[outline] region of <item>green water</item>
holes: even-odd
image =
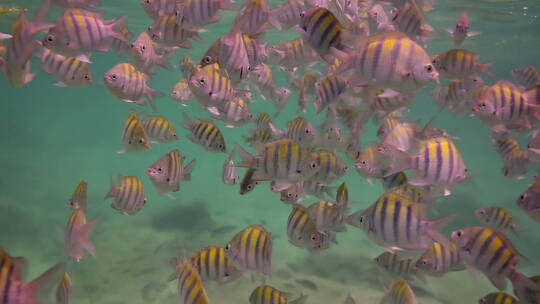
[[[320,256],[295,247],[287,241],[286,224],[291,207],[280,202],[279,196],[263,184],[247,195],[240,196],[238,186],[225,186],[221,181],[221,168],[226,155],[206,152],[186,138],[187,131],[182,128],[182,112],[187,111],[192,118],[209,117],[193,99],[187,107],[181,107],[168,97],[158,98],[158,112],[175,124],[181,138],[177,142],[152,146],[151,150],[140,153],[119,154],[123,124],[134,105],[121,102],[110,94],[101,80],[104,73],[116,64],[130,60],[108,52],[93,54],[92,61],[93,85],[77,88],[63,88],[52,86],[57,80],[42,71],[37,57],[32,60],[32,70],[37,73],[35,80],[21,89],[12,88],[4,77],[0,77],[0,246],[14,256],[26,256],[30,265],[27,280],[35,277],[53,264],[65,259],[63,234],[70,212],[68,200],[79,181],[86,180],[89,186],[89,217],[100,216],[100,221],[93,238],[97,254],[95,258],[87,256],[79,263],[69,262],[68,269],[73,278],[74,292],[72,303],[130,304],[147,303],[181,303],[176,284],[165,281],[173,271],[168,262],[171,257],[186,254],[208,245],[225,245],[238,231],[251,224],[263,224],[273,234],[273,274],[265,282],[294,295],[309,294],[308,303],[342,303],[348,291],[361,303],[378,303],[384,291],[371,258],[383,252],[359,230],[353,227],[338,235],[339,242]],[[469,169],[473,180],[457,186],[452,196],[442,199],[435,208],[438,215],[459,214],[444,232],[479,224],[471,211],[480,207],[501,205],[513,212],[520,228],[520,238],[512,237],[517,248],[532,261],[520,268],[527,275],[540,274],[540,241],[537,236],[540,227],[515,206],[514,201],[532,182],[538,165],[532,165],[526,180],[505,179],[500,172],[502,164],[492,145],[490,132],[479,120],[444,111],[435,118],[435,124],[460,138],[456,143]],[[539,63],[540,2],[536,1],[468,1],[438,0],[435,9],[427,14],[430,24],[439,32],[426,49],[431,55],[453,47],[451,37],[441,29],[451,27],[464,8],[468,11],[473,29],[483,34],[465,42],[463,47],[480,54],[481,62],[494,62],[493,77],[484,77],[487,82],[503,79],[511,80],[509,72],[514,67]],[[417,282],[413,284],[420,303],[471,303],[495,289],[483,275],[473,277],[466,271],[448,274],[444,279],[429,278],[427,284]],[[159,195],[146,175],[146,168],[160,157],[177,147],[188,160],[197,159],[192,181],[184,183],[175,200]],[[104,198],[109,189],[109,179],[118,175],[138,175],[144,183],[149,204],[134,216],[119,215]],[[211,283],[205,285],[213,303],[248,303],[249,294],[263,280],[257,275],[254,281],[244,278],[223,286]],[[128,15],[127,25],[136,36],[152,22],[136,0],[103,0],[107,19]],[[367,207],[384,191],[379,183],[370,184],[357,173],[349,161],[349,170],[344,180],[349,186],[352,212]],[[231,12],[222,12],[223,19],[220,23],[207,26],[208,32],[200,34],[202,40],[189,50],[180,50],[170,62],[176,64],[183,53],[189,53],[197,60],[218,36],[227,33],[234,17]],[[412,121],[428,121],[440,111],[428,95],[433,86],[422,89],[408,113]],[[150,86],[167,94],[182,76],[179,71],[167,71],[159,68]],[[236,143],[241,143],[251,126],[230,129],[219,123],[230,149]],[[295,38],[299,35],[292,29],[284,32],[269,31],[265,36],[270,45]],[[295,116],[297,94],[293,93],[288,106],[275,123],[281,127]],[[364,147],[375,141],[376,126],[369,122],[362,136]],[[273,112],[274,106],[256,96],[257,102],[252,105],[253,112]],[[11,15],[0,15],[0,32],[10,32]],[[323,115],[316,116],[311,105],[305,116],[316,126],[324,120]],[[31,9],[37,7],[38,1],[21,0],[12,2]],[[285,74],[275,70],[278,86],[287,86]],[[56,18],[62,11],[54,6],[49,13],[48,20]],[[304,204],[315,202],[316,198],[308,198]],[[316,285],[301,284],[306,279]],[[270,8],[280,3],[270,1]]]

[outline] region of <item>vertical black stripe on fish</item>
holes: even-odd
[[[511,262],[514,260],[515,256],[516,255],[512,252],[510,255],[500,268],[497,273],[500,275],[509,267]]]
[[[443,164],[442,149],[442,143],[439,141],[437,141],[436,144],[436,162],[437,160],[436,169],[436,173],[435,180],[438,181],[439,181],[440,176],[442,169]],[[450,144],[449,146],[448,141],[444,141],[445,145],[449,147],[447,148],[450,149]]]
[[[483,256],[486,251],[489,247],[494,239],[498,236],[496,232],[492,231],[491,231],[489,236],[488,237],[484,242],[480,248],[478,252],[478,254],[475,259],[475,262],[478,263],[480,259],[483,259]]]
[[[280,153],[281,147],[283,144],[284,143],[280,142],[276,145],[274,145],[273,166],[273,171],[274,177],[277,177],[278,176],[279,164],[282,160],[280,158]],[[288,173],[290,168],[285,168],[286,172]]]
[[[383,241],[386,241],[385,230],[385,225],[387,213],[388,201],[388,197],[386,196],[384,196],[382,203],[382,204],[379,221],[380,221],[379,226],[380,224],[380,233],[382,234],[381,237]]]
[[[397,198],[394,204],[393,224],[393,229],[394,241],[397,242],[399,241],[399,229],[398,231],[399,224],[400,220],[399,222],[401,211],[401,201],[398,199]]]
[[[504,252],[509,247],[508,242],[505,241],[499,246],[489,261],[488,265],[487,263],[487,268],[490,269],[496,264],[501,256]]]
[[[429,167],[430,163],[430,147],[432,147],[428,144],[425,145],[424,154],[424,169],[423,167],[424,178],[428,176]]]
[[[243,260],[249,268],[250,265],[251,267],[249,251],[251,246],[253,231],[254,233],[254,228],[250,227],[251,228],[248,228],[246,240],[245,244],[242,244],[246,247],[242,248],[243,250]]]

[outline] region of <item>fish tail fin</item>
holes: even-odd
[[[116,196],[117,189],[114,182],[113,178],[111,176],[110,181],[110,189],[108,193],[106,194],[105,199],[110,198],[112,198]]]
[[[243,160],[242,162],[236,163],[236,166],[239,167],[251,167],[253,164],[255,157],[251,154],[245,150],[238,144],[236,142],[234,150],[238,152],[242,158]]]
[[[304,304],[306,301],[308,297],[308,295],[301,295],[300,297],[292,301],[288,302],[290,304]]]
[[[25,285],[22,294],[22,298],[21,303],[28,304],[36,304],[49,303],[46,300],[48,295],[53,289],[61,277],[63,273],[64,263],[59,263],[49,269],[37,278],[31,282]]]
[[[80,246],[81,247],[85,249],[89,254],[95,257],[95,248],[91,240],[91,237],[96,225],[99,221],[99,217],[96,217],[88,222],[78,230],[77,237],[78,237],[77,241]]]
[[[192,172],[194,167],[196,163],[196,160],[194,159],[188,164],[184,167],[184,180],[186,181],[190,181],[191,179],[191,172]]]
[[[493,76],[493,75],[489,70],[489,69],[493,64],[494,66],[494,62],[490,62],[486,63],[480,63],[477,65],[478,69],[478,71],[484,74],[489,76]]]
[[[531,291],[536,292],[536,293],[540,292],[540,285],[526,276],[522,273],[517,270],[514,270],[513,272],[508,275],[508,277],[511,281],[514,288],[516,294],[525,294]]]
[[[429,236],[434,240],[440,243],[444,246],[448,248],[451,248],[451,244],[447,237],[443,235],[440,231],[442,227],[446,226],[450,222],[452,221],[456,214],[452,214],[447,216],[446,216],[429,222],[428,233]]]
[[[110,28],[110,33],[113,37],[118,39],[124,42],[127,42],[127,38],[121,33],[121,31],[126,25],[125,21],[126,21],[127,16],[125,15],[119,18],[108,21],[109,22],[105,24]]]
[[[157,110],[157,106],[155,101],[154,98],[157,97],[165,96],[165,94],[161,92],[156,90],[149,87],[147,87],[145,94],[153,110],[155,111]]]
[[[273,26],[276,30],[281,31],[283,30],[283,27],[277,17],[278,10],[274,9],[275,10],[271,10],[267,20],[269,24]]]

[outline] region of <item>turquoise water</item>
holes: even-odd
[[[79,181],[86,180],[89,186],[89,218],[100,216],[100,221],[93,238],[97,254],[95,258],[86,256],[80,263],[69,262],[68,268],[74,283],[73,303],[180,303],[176,283],[165,281],[173,271],[168,263],[171,257],[185,255],[207,245],[225,245],[237,232],[251,224],[263,224],[273,235],[273,276],[264,279],[257,275],[254,280],[242,278],[224,286],[208,282],[206,288],[213,303],[247,303],[250,292],[263,281],[294,295],[309,294],[308,303],[342,303],[349,291],[359,303],[378,303],[384,291],[372,259],[382,251],[359,230],[353,227],[338,235],[339,243],[320,255],[295,247],[287,241],[286,228],[290,207],[280,202],[278,194],[271,192],[268,186],[260,185],[251,193],[240,197],[237,186],[226,186],[221,181],[221,170],[225,155],[207,152],[186,138],[187,131],[182,128],[182,112],[187,111],[192,118],[209,117],[193,99],[187,107],[181,107],[168,96],[158,99],[158,113],[174,123],[180,135],[180,141],[153,146],[150,150],[140,153],[119,154],[123,124],[134,105],[121,102],[111,95],[101,80],[103,74],[115,64],[130,60],[108,52],[93,54],[91,68],[94,78],[94,85],[77,88],[52,86],[57,80],[42,71],[37,57],[32,59],[32,70],[37,73],[36,79],[21,89],[13,88],[5,78],[0,77],[0,131],[2,143],[0,153],[0,246],[14,256],[26,256],[30,265],[27,280],[35,277],[52,265],[65,258],[63,236],[70,210],[68,200]],[[477,119],[444,111],[435,118],[435,125],[461,138],[456,141],[473,179],[456,187],[452,195],[441,200],[435,207],[437,215],[457,213],[456,219],[445,229],[447,233],[459,228],[478,224],[472,211],[478,208],[496,205],[505,206],[513,213],[520,228],[520,238],[512,237],[516,247],[532,261],[519,268],[527,275],[540,274],[538,226],[514,205],[514,201],[533,181],[537,166],[533,164],[524,180],[506,179],[500,172],[502,163],[491,142],[491,132]],[[511,80],[510,69],[524,65],[538,64],[540,3],[536,1],[460,1],[438,0],[434,10],[427,13],[430,24],[439,32],[427,47],[429,55],[453,48],[451,37],[441,29],[452,26],[460,13],[468,10],[473,30],[481,31],[482,35],[467,40],[462,47],[480,54],[482,62],[494,62],[493,77],[484,77],[487,83],[502,79]],[[414,282],[413,287],[421,303],[471,303],[495,289],[483,275],[473,276],[464,271],[448,274],[444,279],[428,278],[428,283]],[[158,194],[146,174],[146,168],[160,157],[177,147],[188,160],[197,159],[192,181],[183,183],[174,200]],[[136,215],[124,216],[113,210],[104,198],[109,189],[109,179],[118,175],[138,175],[144,182],[148,205]],[[384,192],[379,183],[370,184],[355,171],[351,162],[347,161],[350,169],[343,180],[349,185],[352,212],[365,208]],[[103,0],[107,19],[128,15],[127,23],[135,37],[152,22],[136,1]],[[191,50],[180,50],[170,62],[176,64],[181,54],[188,53],[198,60],[216,38],[228,32],[234,16],[232,12],[222,12],[221,23],[209,25]],[[431,85],[422,90],[407,113],[412,121],[427,122],[440,111],[429,96]],[[167,94],[182,76],[179,71],[167,71],[159,68],[149,86]],[[218,121],[230,149],[234,143],[241,143],[251,126],[229,129]],[[298,37],[292,28],[284,32],[270,31],[264,37],[271,45]],[[275,122],[281,128],[296,115],[296,96],[294,92],[286,109]],[[376,126],[369,122],[362,135],[363,147],[376,141]],[[274,111],[273,105],[257,96],[252,108],[255,113]],[[9,32],[14,15],[0,15],[0,32]],[[311,105],[304,116],[317,126],[325,119],[323,115],[316,116]],[[285,75],[274,69],[279,87],[288,86]],[[11,1],[34,10],[39,1]],[[55,6],[47,15],[53,21],[62,11]],[[302,203],[311,204],[316,198],[308,198]],[[272,9],[281,3],[270,1]],[[529,140],[522,136],[522,145]]]

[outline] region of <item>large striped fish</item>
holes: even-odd
[[[68,272],[65,272],[64,275],[61,280],[58,284],[56,291],[56,304],[69,304],[70,302],[71,297],[73,293],[72,286],[72,281],[71,277]]]
[[[92,84],[93,82],[91,72],[87,63],[81,61],[74,57],[68,57],[54,53],[48,49],[44,48],[41,55],[42,69],[46,72],[58,78],[60,80],[55,85],[60,87],[69,86],[74,86],[74,87]]]
[[[255,157],[239,146],[236,146],[244,160],[236,165],[240,167],[244,167],[255,168],[256,170],[253,176],[254,180],[272,180],[282,182],[294,183],[300,181],[308,179],[316,173],[319,169],[317,162],[311,155],[308,149],[301,146],[295,141],[288,139],[281,139],[265,144],[260,147],[259,152]]]
[[[496,229],[501,231],[510,230],[517,234],[517,226],[514,222],[514,218],[512,214],[508,209],[501,207],[488,207],[475,210],[474,212],[477,217],[482,223],[491,228]]]
[[[184,167],[183,164],[185,157],[181,155],[178,149],[174,149],[162,157],[154,163],[147,169],[147,173],[150,179],[159,192],[168,196],[173,199],[175,199],[171,192],[176,192],[180,190],[180,183],[183,181],[191,181],[191,173],[196,163],[194,159]]]
[[[144,191],[143,185],[140,179],[136,176],[119,176],[120,181],[119,186],[116,186],[113,179],[111,177],[111,184],[109,193],[104,198],[113,198],[112,208],[119,211],[121,214],[128,215],[132,215],[138,212],[146,205],[147,201]]]
[[[137,114],[133,109],[130,113],[124,124],[122,136],[122,142],[125,148],[117,153],[140,152],[150,148],[150,141],[145,129]]]
[[[95,248],[91,241],[91,236],[97,222],[97,218],[87,221],[85,210],[79,208],[73,210],[67,224],[67,227],[65,235],[65,250],[67,255],[78,262],[84,257],[84,251],[88,252],[90,255],[95,256]]]
[[[255,288],[252,292],[249,298],[250,304],[301,304],[305,302],[308,296],[301,296],[296,299],[291,301],[287,300],[287,295],[283,292],[271,286],[267,285],[262,285]]]
[[[414,292],[405,279],[396,279],[388,291],[381,300],[380,304],[416,304],[417,302]]]
[[[81,181],[76,188],[69,201],[70,205],[72,209],[82,209],[86,211],[87,209],[88,191],[87,182],[83,181]]]
[[[316,181],[325,184],[330,184],[344,176],[346,173],[348,168],[345,163],[343,159],[337,154],[333,152],[326,150],[319,150],[312,153],[312,158],[317,162],[319,169],[310,179],[312,181]]]
[[[22,281],[22,272],[24,264],[24,259],[11,257],[4,249],[0,248],[0,290],[3,290],[0,294],[0,302],[4,304],[26,304],[43,303],[46,299],[45,295],[49,295],[60,278],[63,272],[64,264],[58,264],[50,268],[45,272],[31,282],[27,283]]]
[[[431,82],[438,82],[439,74],[432,62],[431,58],[422,47],[401,32],[385,32],[360,39],[353,53],[335,51],[337,55],[341,58],[343,62],[333,74],[336,75],[353,68],[355,72],[354,77],[358,78],[358,84],[368,84],[376,87],[389,88],[404,93],[409,93],[414,92],[423,87]]]
[[[354,213],[348,216],[346,220],[347,223],[362,229],[369,237],[379,245],[384,248],[392,250],[410,250],[427,249],[434,240],[446,245],[450,243],[447,238],[438,231],[449,222],[453,217],[452,215],[434,220],[428,220],[425,216],[425,205],[420,204],[403,197],[397,195],[389,191],[379,197],[376,202],[366,209]]]
[[[203,281],[196,267],[192,263],[188,258],[183,260],[177,260],[176,265],[178,272],[178,288],[183,300],[183,304],[209,304],[211,303],[204,286]]]
[[[287,222],[287,234],[289,242],[295,246],[300,248],[304,248],[314,252],[319,252],[328,248],[329,248],[329,233],[319,231],[315,222],[311,217],[309,211],[303,205],[294,204],[293,206]]]
[[[435,56],[432,62],[443,77],[450,79],[464,79],[472,76],[477,73],[482,73],[488,75],[490,75],[488,68],[493,64],[491,63],[479,63],[479,55],[470,51],[463,49],[453,49],[441,53]]]
[[[271,233],[262,226],[257,224],[249,226],[237,233],[225,247],[226,255],[243,270],[256,272],[260,272],[267,275],[271,275],[272,263],[272,246]]]
[[[172,47],[177,47],[189,49],[193,46],[189,40],[189,38],[200,41],[197,31],[183,28],[178,24],[176,22],[176,16],[173,12],[172,14],[164,15],[155,20],[154,24],[148,27],[147,31],[151,38],[162,45]]]
[[[226,254],[225,252],[225,248],[220,246],[209,246],[199,250],[192,254],[191,259],[191,263],[197,270],[203,281],[208,280],[214,280],[223,283],[231,282],[241,275],[240,271]]]
[[[147,75],[139,70],[133,65],[129,63],[119,63],[107,71],[103,77],[106,86],[112,95],[125,102],[130,103],[134,103],[140,105],[144,105],[148,101],[154,110],[156,107],[154,99],[156,97],[163,96],[164,94],[148,86],[150,79]]]
[[[540,291],[540,286],[528,278],[517,270],[518,263],[522,260],[522,256],[517,250],[505,234],[496,230],[489,228],[477,226],[473,226],[454,231],[451,235],[452,239],[457,243],[463,257],[467,264],[481,272],[487,277],[494,286],[500,290],[505,290],[507,285],[506,278],[510,279],[513,285],[515,290],[522,290],[525,288],[532,288],[533,290]]]
[[[170,142],[178,140],[178,136],[175,128],[173,124],[166,118],[162,116],[150,116],[145,118],[142,122],[144,128],[148,136],[152,139],[152,143],[156,143],[161,144]]]
[[[465,262],[462,257],[458,246],[454,241],[450,241],[450,246],[445,246],[438,242],[433,242],[431,246],[427,249],[417,261],[415,266],[423,272],[436,277],[440,277],[451,271],[458,271],[465,270]]]
[[[202,120],[193,121],[187,116],[186,112],[183,112],[184,118],[184,122],[183,127],[191,133],[187,136],[191,141],[200,145],[207,151],[216,152],[226,152],[226,146],[224,137],[222,133],[218,127],[212,120],[200,119]]]

